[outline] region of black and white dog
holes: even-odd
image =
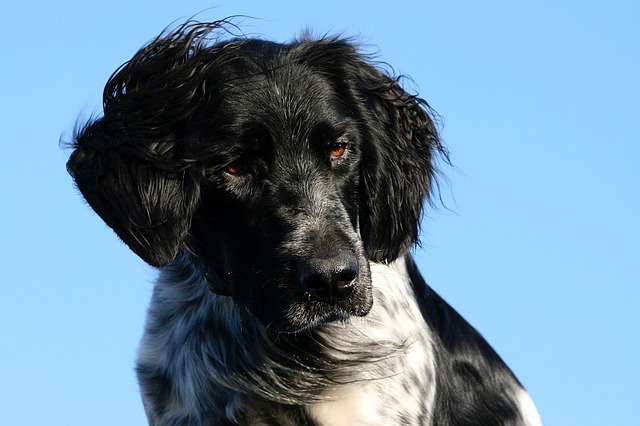
[[[151,425],[504,425],[541,424],[536,410],[523,387],[483,338],[425,283],[408,252],[417,239],[423,203],[433,190],[437,159],[447,160],[427,103],[403,90],[397,81],[380,70],[349,41],[341,38],[302,39],[286,44],[228,35],[231,22],[188,23],[153,40],[111,77],[104,91],[104,114],[78,130],[67,167],[88,203],[138,256],[161,270],[151,303],[136,367],[145,407]]]

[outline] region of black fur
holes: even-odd
[[[417,239],[423,203],[432,193],[438,157],[448,161],[427,102],[404,91],[397,81],[380,70],[348,40],[339,38],[302,39],[286,44],[243,38],[222,39],[230,23],[222,21],[209,24],[188,23],[153,40],[112,76],[104,91],[104,114],[78,130],[67,167],[88,203],[131,249],[149,264],[163,268],[149,310],[137,371],[150,424],[330,424],[347,419],[366,424],[525,424],[525,414],[519,404],[520,384],[480,335],[425,284],[407,252]],[[349,408],[334,417],[321,407],[367,397],[367,404],[345,403]]]

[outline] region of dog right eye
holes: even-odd
[[[230,175],[238,175],[242,174],[246,172],[247,166],[243,161],[239,160],[237,160],[226,165],[224,168],[225,173],[229,174]]]

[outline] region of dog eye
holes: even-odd
[[[344,144],[337,144],[332,147],[331,148],[329,152],[331,157],[331,159],[337,159],[341,157],[345,154],[346,150],[346,145]]]
[[[332,163],[337,161],[343,158],[348,152],[348,142],[347,137],[343,135],[335,140],[335,142],[328,147],[329,158]]]
[[[224,170],[227,174],[232,175],[238,175],[242,174],[246,172],[247,166],[243,161],[238,160],[227,164],[224,168]]]

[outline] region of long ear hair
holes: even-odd
[[[362,93],[366,107],[367,119],[364,155],[361,171],[361,231],[370,256],[375,261],[391,261],[404,254],[409,247],[417,241],[424,202],[431,201],[432,192],[437,186],[436,180],[438,173],[437,162],[440,157],[448,161],[448,152],[441,142],[435,124],[431,109],[425,101],[408,93],[400,87],[397,79],[392,79],[371,66],[361,68],[355,88]]]
[[[162,266],[174,259],[188,235],[192,216],[199,200],[199,180],[186,170],[181,173],[171,173],[161,170],[139,158],[130,156],[120,150],[113,134],[100,134],[96,132],[101,125],[96,124],[86,130],[77,140],[78,146],[67,163],[67,167],[77,186],[89,204],[96,212],[137,255],[153,266]]]
[[[369,258],[376,262],[390,262],[402,255],[417,241],[424,202],[429,200],[436,183],[438,157],[449,163],[448,152],[441,142],[436,128],[434,114],[425,101],[405,91],[396,79],[392,78],[372,65],[366,57],[360,54],[350,41],[335,38],[303,43],[298,47],[304,52],[303,61],[319,69],[332,80],[336,88],[346,99],[346,105],[356,104],[351,113],[360,119],[363,143],[360,176],[360,230]]]
[[[76,131],[74,150],[66,167],[89,204],[98,214],[134,252],[151,265],[162,266],[173,260],[189,236],[192,219],[200,198],[200,187],[203,179],[202,152],[205,148],[191,137],[189,127],[195,126],[204,105],[213,90],[210,83],[206,81],[209,69],[215,66],[215,49],[208,45],[210,33],[225,23],[200,24],[186,23],[173,32],[160,36],[142,49],[110,78],[104,90],[103,116]]]

